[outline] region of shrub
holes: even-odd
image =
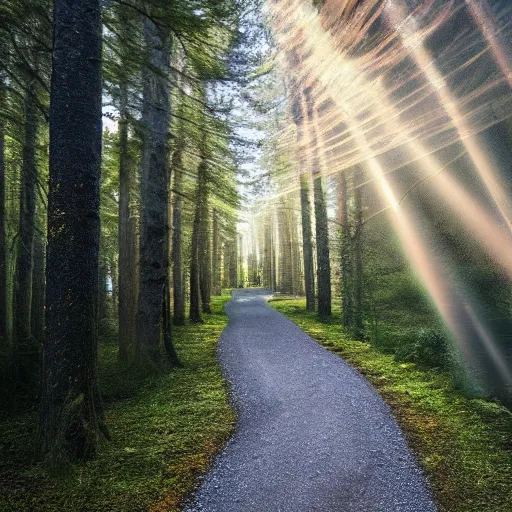
[[[412,356],[417,363],[432,367],[436,367],[446,369],[451,369],[454,365],[454,357],[450,341],[446,334],[441,331],[423,328],[419,330],[416,340],[413,347]]]

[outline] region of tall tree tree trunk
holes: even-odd
[[[36,234],[34,239],[33,262],[32,295],[31,327],[32,335],[38,345],[42,344],[44,336],[44,312],[45,282],[45,241],[42,235]]]
[[[173,190],[173,227],[172,238],[173,286],[174,308],[173,321],[174,325],[185,325],[185,304],[183,274],[182,249],[182,223],[183,193],[182,148],[181,144],[178,144],[173,154],[172,165],[174,175]]]
[[[362,182],[362,172],[360,168],[355,169],[354,182],[355,218],[354,249],[354,336],[360,340],[364,338],[363,296],[363,217],[362,190],[360,186]]]
[[[327,213],[325,197],[323,189],[322,179],[319,175],[314,181],[314,192],[315,212],[317,251],[317,271],[318,293],[318,313],[321,318],[325,318],[331,316],[331,296],[330,263],[329,240]]]
[[[131,208],[131,193],[134,186],[133,181],[134,165],[129,151],[128,116],[128,93],[126,83],[120,83],[120,90],[119,149],[119,205],[118,228],[118,289],[119,359],[126,362],[134,352],[136,336],[136,325],[135,321],[137,304],[136,289],[136,266],[135,253],[136,243]]]
[[[109,318],[108,289],[107,291],[107,279],[108,275],[107,264],[104,257],[100,257],[100,260],[98,274],[99,287],[98,292],[98,318],[100,321]]]
[[[229,273],[230,277],[230,287],[235,289],[238,285],[238,236],[235,230],[233,234],[233,239],[230,245],[230,269]]]
[[[26,344],[31,336],[31,297],[33,260],[32,262],[35,226],[36,190],[37,171],[35,150],[37,129],[36,124],[36,113],[34,85],[30,84],[26,93],[25,106],[25,132],[22,152],[23,156],[20,196],[20,211],[18,245],[16,264],[15,287],[15,315],[14,324],[16,343]]]
[[[209,201],[208,166],[206,158],[206,140],[204,134],[203,136],[201,155],[201,161],[198,167],[196,195],[196,212],[194,222],[194,227],[196,231],[196,236],[200,294],[202,310],[205,313],[211,313],[210,302],[212,277],[211,268],[211,259],[209,217]]]
[[[350,222],[348,212],[348,196],[347,177],[345,171],[340,174],[340,195],[341,202],[340,206],[341,236],[341,282],[342,304],[342,325],[347,328],[352,327],[354,323],[353,314],[353,278],[352,237],[350,229]]]
[[[272,239],[271,220],[270,213],[266,213],[265,217],[263,229],[264,229],[263,238],[264,251],[263,256],[263,285],[265,288],[272,289]]]
[[[181,363],[176,352],[172,339],[171,315],[170,300],[171,297],[169,283],[169,279],[167,279],[164,289],[163,310],[163,330],[164,346],[168,365],[172,367],[180,367]]]
[[[42,389],[40,407],[40,448],[43,455],[58,460],[64,454],[80,459],[88,458],[95,454],[100,433],[108,434],[104,426],[96,376],[97,358],[97,316],[100,221],[99,217],[102,119],[101,52],[102,29],[99,0],[83,0],[79,2],[55,0],[53,17],[54,31],[50,111],[50,181],[48,211],[47,298],[47,334],[43,350]]]
[[[26,386],[30,379],[30,374],[34,372],[33,364],[34,354],[38,350],[32,339],[31,329],[33,257],[33,251],[35,228],[36,194],[37,179],[36,156],[35,152],[37,131],[37,122],[34,83],[32,81],[28,86],[25,99],[25,118],[24,139],[22,153],[21,185],[19,207],[20,214],[19,219],[18,247],[16,260],[14,314],[14,343],[16,384]]]
[[[299,242],[295,211],[290,207],[288,210],[288,223],[290,234],[291,269],[292,283],[292,294],[298,296],[303,295],[304,293],[301,263],[302,263]]]
[[[271,272],[272,276],[272,288],[271,286],[272,291],[277,291],[277,264],[275,234],[275,226],[274,217],[272,214],[271,221],[271,262],[272,268]]]
[[[316,115],[314,101],[309,88],[305,88],[304,92],[309,128],[309,136],[312,166],[311,170],[314,184],[314,199],[315,221],[317,249],[317,275],[318,297],[318,313],[321,319],[325,319],[331,315],[331,283],[330,260],[329,237],[327,210],[322,178],[320,170],[316,122]]]
[[[114,320],[117,314],[118,310],[118,296],[119,292],[118,275],[117,263],[115,255],[111,255],[109,263],[110,275],[112,291],[111,301],[110,318]]]
[[[196,323],[201,321],[200,304],[200,292],[198,248],[199,244],[200,216],[200,211],[196,204],[196,206],[192,230],[191,251],[190,276],[190,308],[189,315],[190,321]]]
[[[221,284],[222,286],[221,269],[221,246],[220,237],[219,214],[215,208],[213,214],[213,243],[212,266],[212,281],[213,295],[220,296],[222,293]]]
[[[306,309],[309,311],[315,311],[315,294],[314,271],[313,249],[312,240],[311,217],[311,211],[309,195],[309,190],[307,177],[301,175],[301,187],[300,191],[301,201],[302,228],[304,267],[304,277],[306,300]]]
[[[237,247],[236,246],[237,252],[237,270],[238,288],[244,288],[245,284],[245,270],[244,265],[243,242],[243,237],[240,233],[238,236]]]
[[[5,130],[3,121],[0,117],[0,349],[4,348],[7,344],[7,302],[8,298],[7,287],[7,270],[6,223],[5,190]],[[0,104],[6,102],[5,94],[3,76],[0,71]]]
[[[146,361],[158,364],[162,357],[161,345],[162,313],[165,281],[167,273],[168,189],[168,136],[170,117],[170,93],[169,82],[171,41],[168,30],[163,27],[157,27],[149,18],[144,19],[144,36],[146,45],[150,53],[149,63],[145,70],[144,76],[142,121],[143,125],[143,142],[141,176],[140,271],[138,302],[136,321],[136,348],[138,357]]]
[[[203,192],[201,201],[199,205],[201,212],[199,237],[198,244],[198,253],[200,277],[200,288],[202,311],[205,313],[211,313],[210,299],[211,295],[212,271],[210,231],[210,220],[208,202],[208,196],[207,192]]]

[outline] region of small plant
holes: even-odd
[[[427,366],[445,369],[451,369],[454,365],[454,357],[449,338],[443,332],[432,329],[420,329],[411,353],[412,359],[416,362]]]

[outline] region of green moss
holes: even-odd
[[[512,415],[507,409],[496,403],[464,396],[454,388],[453,380],[448,373],[421,368],[414,363],[397,361],[393,356],[382,352],[369,344],[351,340],[343,331],[339,315],[335,314],[329,323],[321,323],[314,313],[305,312],[305,300],[281,298],[270,302],[272,306],[293,321],[312,337],[331,350],[339,354],[348,362],[364,374],[391,407],[427,475],[441,511],[452,512],[510,512],[512,502]]]
[[[198,475],[206,470],[213,456],[231,434],[235,421],[234,414],[229,406],[226,389],[215,354],[215,346],[219,336],[228,321],[222,309],[229,296],[212,299],[213,314],[204,316],[205,323],[172,328],[178,353],[184,366],[167,374],[149,377],[117,364],[117,349],[114,343],[103,343],[100,348],[100,366],[99,377],[106,408],[106,419],[113,441],[103,443],[99,455],[95,460],[74,469],[73,473],[56,480],[47,476],[44,470],[32,457],[36,418],[33,412],[0,423],[0,511],[91,511],[155,511],[176,512],[182,499],[193,489]]]

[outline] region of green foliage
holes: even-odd
[[[510,475],[512,456],[510,437],[512,430],[512,413],[496,403],[466,396],[460,393],[448,372],[419,366],[411,362],[398,363],[392,355],[385,354],[370,344],[351,340],[341,328],[339,314],[334,314],[332,322],[327,324],[319,322],[313,313],[305,312],[305,300],[283,298],[269,303],[277,310],[284,314],[325,347],[340,355],[367,378],[391,407],[428,477],[441,512],[509,512],[512,501],[512,482]],[[422,335],[432,349],[437,346],[445,346],[444,338],[434,331],[426,331]]]
[[[213,315],[204,315],[204,323],[174,328],[174,339],[183,367],[166,374],[145,374],[136,368],[121,365],[117,360],[117,346],[107,339],[100,346],[99,380],[105,403],[107,424],[113,441],[105,442],[97,459],[78,467],[56,480],[49,478],[42,466],[32,460],[32,442],[36,424],[35,412],[25,413],[0,422],[0,512],[7,512],[43,512],[67,510],[87,512],[113,510],[117,512],[178,511],[181,499],[192,490],[198,474],[206,470],[214,454],[230,435],[234,424],[234,415],[228,404],[226,387],[215,354],[216,341],[228,321],[222,309],[229,296],[212,298]]]
[[[417,333],[415,340],[408,353],[401,352],[401,348],[398,349],[396,355],[398,360],[411,361],[431,367],[445,369],[451,369],[454,365],[454,357],[452,352],[451,343],[449,339],[445,333],[432,329],[420,328]]]

